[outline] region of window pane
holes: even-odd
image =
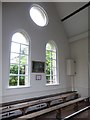
[[[12,38],[12,41],[19,43],[28,45],[29,43],[28,44],[27,40],[24,35],[18,32],[14,34]]]
[[[53,75],[53,70],[51,68],[51,75]]]
[[[20,74],[24,74],[25,76],[25,65],[20,65]]]
[[[19,85],[25,85],[25,76],[20,76],[19,79]]]
[[[50,83],[50,76],[46,76],[47,83]]]
[[[46,13],[43,9],[43,7],[42,9],[39,5],[35,5],[31,7],[30,12],[31,19],[38,25],[40,26],[44,26],[47,25],[48,19]]]
[[[28,75],[28,66],[25,66],[25,75],[29,76]],[[25,78],[26,80],[26,77]]]
[[[56,75],[52,76],[52,80],[55,81],[56,80],[56,76],[54,76]]]
[[[51,45],[48,43],[47,42],[46,49],[47,50],[51,50]]]
[[[12,42],[11,47],[11,52],[20,53],[20,44]]]
[[[28,66],[24,65],[20,65],[20,74],[27,75],[28,75]]]
[[[49,80],[50,80],[50,76],[46,76],[46,79]]]
[[[52,68],[51,72],[52,70],[51,75],[56,75],[56,68]]]
[[[21,54],[27,54],[28,56],[29,49],[28,51],[28,46],[24,45],[21,45]]]
[[[10,65],[10,74],[18,74],[18,65],[16,64],[12,64],[14,65]]]
[[[52,59],[56,59],[56,53],[54,52],[52,52]]]
[[[18,76],[10,76],[9,79],[9,86],[17,86]]]
[[[52,60],[52,67],[56,67],[56,60]]]
[[[11,53],[10,59],[10,63],[14,63],[18,64],[19,62],[19,54],[13,53]]]
[[[28,64],[28,56],[26,55],[21,55],[20,58],[20,64]]]
[[[46,75],[50,75],[50,67],[48,65],[46,68]]]
[[[46,51],[46,74],[47,72],[50,73],[51,63],[51,52],[50,51]]]
[[[51,58],[51,51],[47,50],[46,53],[46,60],[50,60]]]
[[[56,49],[54,45],[53,44],[51,50],[55,52],[56,52]]]

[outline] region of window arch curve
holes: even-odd
[[[9,87],[13,87],[17,86],[15,87],[25,86],[29,86],[29,64],[30,50],[29,52],[30,48],[30,41],[28,35],[23,30],[19,30],[17,31],[12,35],[11,44],[10,59],[10,65],[9,80]]]
[[[49,84],[57,84],[57,49],[56,45],[54,41],[49,41],[46,45],[46,83]]]
[[[48,16],[45,10],[44,9],[44,8],[37,4],[33,4],[30,9],[29,13],[31,18],[34,22],[35,24],[41,27],[43,27],[47,25],[49,20],[48,17]],[[37,18],[38,18],[38,19],[37,20]]]

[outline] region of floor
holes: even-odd
[[[69,117],[69,120],[77,119],[75,120],[82,120],[80,119],[85,118],[85,120],[90,120],[90,109],[87,110],[77,115],[70,119]],[[57,120],[56,117],[56,112],[55,111],[50,113],[49,113],[41,116],[35,119],[36,120]],[[62,114],[62,118],[63,118],[75,112],[74,108],[73,110],[74,106],[71,105],[71,106],[63,108],[61,114]],[[86,106],[85,103],[80,103],[79,106],[79,110]]]
[[[75,119],[83,119],[81,118],[85,119],[83,118],[90,120],[90,109],[87,110],[81,113],[74,117],[72,118]],[[71,120],[72,120],[72,119],[71,118]]]

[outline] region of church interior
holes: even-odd
[[[89,10],[90,2],[26,2],[25,0],[22,2],[6,2],[5,0],[1,0],[0,5],[0,120],[18,120],[22,119],[39,120],[62,120],[83,119],[81,118],[89,119],[90,115],[90,62],[90,58],[89,23]]]

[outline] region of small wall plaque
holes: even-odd
[[[42,78],[42,76],[40,75],[36,75],[36,80],[41,80]]]

